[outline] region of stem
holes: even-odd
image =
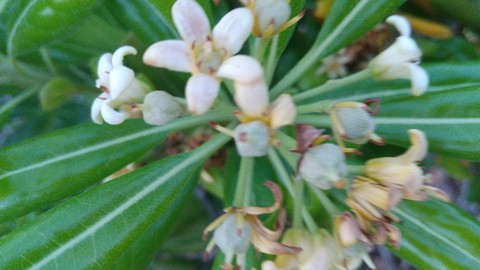
[[[348,165],[348,171],[350,174],[359,175],[364,175],[365,173],[365,166],[363,165]]]
[[[48,69],[51,73],[56,74],[58,73],[58,71],[47,50],[44,46],[40,49],[40,53],[43,61],[46,65]]]
[[[303,206],[304,186],[304,181],[301,179],[295,179],[294,182],[295,193],[294,194],[294,202],[293,223],[293,227],[296,228],[302,228],[302,212]]]
[[[322,128],[330,128],[331,126],[331,120],[329,116],[328,115],[312,114],[304,114],[302,115],[298,115],[296,121],[296,123],[306,124],[309,125]]]
[[[285,168],[277,152],[271,147],[268,152],[268,156],[271,163],[277,175],[280,179],[286,188],[290,196],[294,197],[294,193],[295,191],[291,180],[292,180],[289,174]],[[315,222],[306,208],[301,208],[301,214],[306,225],[310,232],[314,232],[318,231],[318,227]]]
[[[273,76],[276,66],[275,64],[278,46],[279,40],[279,35],[275,35],[273,38],[270,48],[270,50],[268,58],[266,65],[266,81],[267,85],[270,85],[273,78]]]
[[[366,69],[361,71],[360,71],[351,75],[340,79],[330,80],[324,84],[320,86],[306,91],[293,96],[293,100],[298,103],[307,99],[313,97],[326,93],[339,88],[371,77],[370,69]]]
[[[237,207],[248,206],[250,202],[251,192],[252,192],[253,178],[254,161],[254,157],[242,157],[240,165],[239,174],[238,173],[237,183],[233,205]]]
[[[331,217],[335,217],[339,211],[336,207],[326,195],[319,189],[310,185],[310,188],[319,201],[320,202]]]
[[[297,114],[302,114],[318,112],[322,112],[327,111],[333,106],[334,102],[330,100],[322,100],[324,101],[316,102],[311,104],[303,105],[297,107]]]
[[[263,62],[264,56],[269,43],[271,39],[269,38],[256,38],[255,43],[255,58],[261,63]]]
[[[1,106],[0,109],[0,115],[4,114],[5,113],[14,108],[27,99],[32,96],[40,90],[40,88],[32,88],[27,90],[16,96],[6,103]]]

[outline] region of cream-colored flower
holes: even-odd
[[[289,20],[291,9],[288,0],[240,0],[251,11],[254,16],[254,21],[253,34],[258,37],[262,37],[267,38],[275,35],[283,31],[297,22],[303,17],[303,12]]]
[[[236,55],[225,61],[218,71],[217,76],[233,80],[235,89],[235,102],[241,111],[235,114],[241,123],[234,132],[237,149],[241,156],[262,156],[266,154],[270,144],[276,144],[275,130],[281,127],[294,123],[296,116],[296,108],[291,96],[287,94],[282,94],[271,104],[269,105],[268,88],[265,82],[263,69],[257,60],[248,56]],[[257,143],[261,143],[263,147],[259,148]],[[249,138],[249,134],[257,135]],[[271,142],[265,146],[265,141]],[[258,137],[262,134],[262,138]]]
[[[141,117],[131,104],[141,103],[145,97],[146,93],[150,91],[148,87],[135,78],[134,71],[123,65],[123,59],[125,55],[131,54],[136,55],[136,49],[130,46],[123,46],[116,50],[113,55],[109,53],[102,55],[98,63],[97,74],[98,72],[98,79],[95,85],[104,92],[94,101],[91,110],[91,117],[94,122],[101,125],[104,121],[113,125],[122,123],[126,118]]]
[[[334,238],[325,231],[315,233],[311,233],[301,229],[292,228],[286,231],[281,243],[291,246],[297,246],[303,249],[297,254],[284,254],[276,256],[275,261],[266,261],[262,263],[262,270],[330,270],[337,269],[336,265],[338,264],[340,252]]]
[[[400,35],[392,45],[373,59],[369,64],[369,68],[373,77],[379,80],[407,79],[411,80],[412,95],[418,96],[424,93],[428,86],[429,82],[429,77],[425,70],[419,66],[422,53],[414,40],[410,37],[411,31],[410,25],[404,17],[396,15],[394,15],[387,18],[386,22],[395,26],[400,33]]]
[[[424,185],[424,182],[429,179],[416,163],[424,159],[427,153],[428,143],[425,135],[421,130],[411,129],[408,132],[410,137],[411,145],[405,153],[396,157],[387,157],[372,159],[367,162],[365,168],[365,174],[370,178],[386,186],[392,186],[402,190],[404,198],[415,200],[424,200],[428,198],[426,192],[446,200],[446,195],[440,190],[430,187]]]
[[[224,209],[225,213],[209,225],[204,231],[204,240],[210,231],[214,231],[214,235],[206,249],[206,254],[210,253],[216,244],[225,255],[224,269],[232,269],[232,263],[235,256],[237,266],[245,265],[245,255],[251,242],[257,251],[268,254],[296,254],[302,249],[286,245],[277,242],[283,232],[285,219],[285,211],[281,210],[277,222],[277,228],[273,231],[265,227],[258,218],[258,215],[267,214],[277,211],[281,206],[283,199],[280,189],[274,182],[266,182],[265,185],[272,191],[275,201],[271,207],[261,208],[263,207],[232,207]]]
[[[346,64],[350,62],[353,59],[348,55],[346,54],[346,50],[344,48],[338,52],[323,59],[321,63],[321,67],[317,70],[316,74],[321,75],[326,74],[329,79],[334,79],[346,76],[347,72]]]
[[[126,118],[139,118],[143,117],[148,124],[157,125],[163,125],[175,119],[181,115],[183,110],[173,97],[163,91],[156,91],[150,92],[150,88],[135,77],[134,71],[123,65],[123,56],[130,54],[136,54],[135,48],[128,46],[123,46],[115,51],[113,55],[109,53],[102,55],[99,61],[97,70],[99,79],[95,83],[103,92],[94,102],[91,109],[91,117],[94,122],[98,124],[105,122],[114,125],[122,123]]]
[[[220,86],[220,80],[217,75],[217,71],[225,60],[229,59],[233,55],[239,52],[252,30],[253,24],[253,17],[247,8],[238,8],[231,11],[224,16],[212,30],[207,16],[201,6],[195,0],[177,0],[172,8],[172,15],[176,27],[183,40],[169,40],[157,42],[149,47],[143,57],[144,63],[152,66],[165,68],[176,71],[193,73],[187,84],[185,93],[189,110],[194,114],[203,114],[211,107],[217,96]]]

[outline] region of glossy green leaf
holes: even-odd
[[[62,38],[70,31],[80,24],[89,15],[91,10],[101,1],[97,0],[79,0],[65,1],[43,0],[34,0],[30,1],[17,1],[23,3],[28,2],[28,5],[19,5],[19,9],[11,15],[16,16],[12,25],[8,30],[7,44],[7,48],[9,55],[18,55],[34,51],[40,47],[58,39]],[[13,0],[7,4],[18,5]],[[10,9],[7,5],[6,9]]]
[[[385,18],[396,10],[406,0],[337,0],[332,7],[318,36],[313,47],[292,69],[282,80],[275,85],[271,92],[271,96],[277,96],[301,78],[306,71],[325,57],[341,49],[372,29],[376,24],[382,22]]]
[[[165,18],[165,13],[160,12],[147,0],[139,0],[135,1],[125,0],[112,0],[108,2],[108,6],[111,10],[113,15],[125,26],[130,29],[147,45],[149,45],[160,40],[173,38],[177,35],[171,23]]]
[[[4,221],[24,215],[31,211],[45,207],[64,198],[75,194],[123,167],[163,140],[170,132],[180,129],[207,123],[211,121],[220,121],[228,119],[229,115],[223,116],[204,115],[199,117],[188,117],[180,119],[164,126],[149,126],[140,121],[128,121],[122,125],[114,126],[88,124],[58,131],[13,145],[0,150],[0,185],[4,188],[0,189],[0,221]]]
[[[420,269],[436,269],[440,270],[461,269],[480,269],[480,222],[468,214],[459,209],[454,205],[434,200],[430,200],[423,202],[404,201],[394,212],[402,221],[398,226],[402,232],[402,237],[400,249],[396,253],[401,257]]]
[[[47,111],[53,110],[64,104],[71,95],[76,92],[76,88],[72,82],[66,79],[62,78],[53,78],[40,92],[40,102],[43,109]]]
[[[146,266],[171,227],[173,221],[196,183],[195,173],[206,158],[231,138],[220,134],[192,152],[165,159],[101,185],[79,196],[72,199],[44,214],[32,223],[9,234],[0,240],[0,269],[46,269],[50,268],[69,269],[73,266],[77,269],[97,268],[110,269],[140,269]],[[116,261],[123,262],[117,265]]]

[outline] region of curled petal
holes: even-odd
[[[99,88],[102,86],[109,87],[109,74],[113,67],[112,64],[112,54],[108,53],[101,55],[97,67],[97,72],[99,79],[98,78],[96,87]]]
[[[425,70],[417,65],[409,63],[407,65],[406,63],[409,73],[409,77],[411,81],[411,85],[412,95],[416,96],[420,96],[421,95],[425,92],[428,87],[429,83],[429,77]]]
[[[272,129],[275,129],[287,125],[294,123],[296,118],[296,109],[295,105],[291,96],[287,94],[282,94],[274,101],[270,108],[271,114],[271,121],[270,125]]]
[[[238,83],[249,84],[257,82],[264,79],[264,74],[263,69],[260,64],[257,60],[251,57],[242,55],[238,55],[229,58],[222,63],[217,72],[217,76],[230,79]]]
[[[131,46],[122,46],[114,52],[112,59],[112,63],[113,67],[123,66],[123,60],[124,56],[129,54],[136,55],[137,52],[135,48]]]
[[[103,118],[108,124],[115,125],[122,123],[126,118],[126,116],[123,112],[118,112],[111,107],[108,100],[102,104],[101,113]]]
[[[240,208],[241,210],[240,211],[246,214],[251,215],[257,215],[271,213],[279,209],[283,201],[283,198],[282,193],[278,185],[272,181],[268,181],[264,183],[264,185],[269,188],[273,195],[274,199],[274,203],[272,206],[268,207],[248,207]]]
[[[193,114],[199,115],[204,113],[208,111],[217,97],[220,85],[218,81],[214,77],[200,73],[193,76],[188,80],[186,88],[186,98],[189,110]]]
[[[191,72],[191,65],[190,61],[191,57],[191,51],[188,46],[184,41],[176,40],[167,40],[155,43],[148,48],[143,56],[143,62],[148,65],[156,67],[160,67],[165,68],[176,71],[185,72]]]
[[[112,99],[116,99],[119,96],[126,90],[128,89],[133,82],[135,78],[134,72],[130,69],[124,66],[116,66],[118,67],[114,67],[110,73],[110,94]]]
[[[175,25],[179,33],[183,40],[190,44],[194,42],[202,43],[206,41],[207,37],[210,33],[210,26],[208,18],[203,9],[196,1],[190,0],[177,0],[172,8],[172,14]]]
[[[299,253],[302,249],[298,247],[294,247],[279,243],[280,242],[273,241],[269,239],[264,237],[259,233],[255,230],[251,230],[251,241],[252,243],[258,251],[262,253],[275,255],[278,254],[295,254]]]
[[[411,145],[409,148],[406,153],[405,153],[401,156],[400,157],[405,164],[412,163],[423,160],[425,157],[427,153],[428,146],[428,142],[425,135],[422,131],[415,129],[411,129],[408,131],[410,138]]]
[[[410,24],[406,18],[402,16],[396,15],[391,15],[393,16],[389,16],[386,20],[386,22],[392,25],[399,31],[402,36],[410,36],[411,34],[411,29]]]
[[[253,229],[258,232],[261,236],[271,240],[274,241],[278,240],[281,236],[285,227],[286,217],[286,211],[283,209],[281,209],[278,216],[275,226],[275,228],[273,231],[265,227],[257,216],[253,215],[246,216]]]
[[[242,47],[244,43],[249,36],[252,30],[253,24],[253,16],[250,11],[246,8],[238,8],[231,11],[224,16],[213,29],[213,36],[214,42],[217,47],[225,50],[228,56],[236,54]]]
[[[246,115],[253,117],[259,117],[263,115],[267,112],[269,103],[268,89],[266,83],[262,80],[255,83],[248,84],[236,83],[235,86],[235,102],[242,112]]]
[[[91,117],[94,123],[95,122],[97,124],[103,124],[103,119],[101,116],[101,112],[102,106],[108,96],[106,93],[102,93],[99,97],[95,99],[92,105],[91,110]]]

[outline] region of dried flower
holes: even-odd
[[[367,162],[365,168],[365,174],[370,178],[386,186],[392,186],[402,190],[404,199],[423,200],[427,199],[427,195],[425,191],[447,201],[447,196],[440,190],[430,187],[425,186],[424,182],[430,178],[425,175],[417,163],[425,158],[427,152],[428,142],[425,135],[421,130],[411,129],[408,132],[410,136],[411,146],[404,154],[396,157],[387,157],[372,159]]]
[[[245,257],[249,244],[252,243],[257,251],[268,254],[297,254],[301,249],[289,246],[276,242],[280,237],[284,227],[285,217],[285,211],[281,210],[277,222],[276,230],[272,231],[265,227],[258,218],[258,215],[272,213],[279,209],[282,203],[283,199],[280,189],[275,183],[269,181],[264,184],[272,191],[275,201],[271,207],[261,208],[263,207],[232,207],[224,209],[225,213],[209,225],[204,231],[204,239],[211,231],[215,230],[213,237],[207,246],[206,251],[207,254],[217,245],[225,255],[225,262],[224,267],[230,270],[234,258],[236,255],[236,261],[239,266],[245,264]]]
[[[339,256],[339,249],[334,238],[325,231],[321,231],[316,233],[311,233],[301,229],[294,228],[286,231],[282,240],[282,243],[288,245],[302,247],[302,251],[297,254],[284,254],[276,256],[275,261],[266,261],[262,263],[262,270],[314,270],[323,269],[327,270],[336,268],[335,265],[338,264]]]

